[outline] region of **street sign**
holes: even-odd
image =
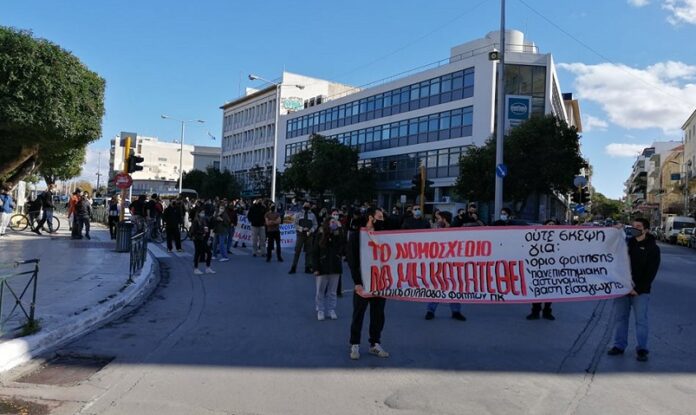
[[[116,187],[123,190],[127,189],[132,186],[133,181],[131,176],[129,174],[122,172],[118,172],[114,177],[114,183]]]
[[[580,214],[585,213],[585,206],[579,204],[575,206],[575,212]]]
[[[407,200],[407,196],[405,195],[400,195],[400,203],[405,204]]]
[[[583,176],[576,176],[574,179],[573,183],[575,187],[584,187],[586,184],[587,186],[587,178]]]
[[[498,164],[496,168],[496,175],[501,178],[503,178],[507,176],[508,170],[506,165],[504,164]]]

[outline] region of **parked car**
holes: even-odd
[[[691,242],[691,238],[694,234],[694,228],[682,228],[677,235],[676,241],[677,245],[685,246],[689,246]]]
[[[691,236],[689,243],[689,247],[694,248],[696,248],[696,230]]]
[[[673,244],[677,243],[677,236],[683,228],[691,228],[696,227],[696,221],[694,218],[686,216],[668,216],[665,222],[665,238],[669,243]]]

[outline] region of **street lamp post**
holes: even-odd
[[[496,164],[493,169],[496,169],[495,180],[495,184],[494,215],[495,219],[499,219],[500,212],[503,206],[503,182],[504,178],[497,174],[497,168],[504,163],[504,158],[503,149],[504,143],[505,97],[505,78],[504,74],[505,68],[505,57],[506,53],[505,40],[505,0],[501,0],[500,40],[500,48],[497,79],[497,95],[498,97],[497,110],[496,147]]]
[[[277,177],[276,173],[277,167],[278,139],[279,118],[281,106],[281,90],[282,86],[293,86],[299,89],[304,89],[304,85],[294,84],[286,84],[270,81],[259,76],[251,74],[249,74],[248,77],[250,81],[259,80],[266,82],[275,86],[276,90],[276,99],[277,107],[275,117],[274,137],[273,156],[271,183],[271,199],[274,203],[276,200],[276,195]]]
[[[198,119],[188,120],[179,120],[166,115],[161,115],[161,119],[170,119],[181,123],[180,151],[179,170],[179,196],[182,192],[183,172],[182,168],[183,166],[183,149],[185,133],[185,123],[196,122],[201,124],[206,121]]]

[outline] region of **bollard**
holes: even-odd
[[[116,252],[130,252],[131,248],[131,240],[134,224],[129,221],[122,221],[117,224],[116,241]]]

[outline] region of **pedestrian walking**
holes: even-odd
[[[210,236],[210,231],[207,220],[205,210],[199,208],[195,210],[195,216],[191,225],[190,231],[194,244],[194,274],[201,275],[204,273],[199,269],[199,263],[204,262],[206,266],[205,273],[210,274],[215,274],[215,271],[211,268],[212,252],[209,242]]]
[[[235,205],[235,201],[232,201],[227,205],[226,210],[228,216],[230,220],[230,224],[228,232],[228,236],[226,249],[228,254],[232,253],[231,249],[232,247],[236,228],[238,224],[238,216],[237,211]],[[234,243],[236,247],[236,242],[234,242]]]
[[[92,211],[91,207],[91,203],[87,196],[83,194],[80,199],[77,203],[75,209],[75,214],[77,218],[78,224],[78,233],[77,231],[78,239],[82,239],[82,232],[84,228],[85,233],[84,237],[89,240],[91,239],[90,232],[90,220]]]
[[[71,239],[81,239],[81,234],[79,226],[79,220],[76,214],[77,205],[81,200],[81,194],[82,192],[80,188],[76,188],[68,202],[68,216],[71,232]]]
[[[281,251],[281,236],[280,232],[281,216],[277,211],[277,207],[273,204],[272,204],[269,211],[265,215],[265,219],[267,242],[267,246],[266,261],[270,263],[274,242],[277,253],[277,258],[278,262],[283,262]]]
[[[345,235],[339,220],[332,217],[327,217],[317,231],[316,240],[312,250],[316,288],[315,293],[315,308],[318,320],[323,321],[327,315],[332,321],[338,318],[335,310],[337,303],[337,288],[339,280],[339,276],[342,272],[342,258],[344,254]]]
[[[34,198],[28,196],[26,204],[28,211],[29,224],[31,231],[38,235],[42,235],[37,225],[38,223],[38,219],[41,213],[41,209],[42,203],[40,197]]]
[[[653,235],[649,233],[650,223],[647,219],[637,218],[632,225],[640,234],[629,239],[628,244],[628,251],[630,260],[633,288],[629,294],[618,298],[614,299],[615,325],[614,346],[608,351],[609,355],[622,355],[628,343],[628,330],[630,313],[632,308],[635,320],[635,331],[637,344],[636,351],[636,360],[643,362],[648,360],[649,349],[647,344],[649,331],[648,322],[648,308],[652,283],[657,274],[661,259],[660,250]]]
[[[45,224],[48,223],[48,227],[49,233],[53,233],[53,217],[55,206],[54,198],[55,194],[55,184],[48,184],[47,190],[43,192],[40,196],[41,203],[41,207],[43,211],[41,220],[38,223],[36,227],[38,230],[42,229]]]
[[[362,280],[360,266],[360,227],[364,222],[366,231],[379,231],[384,229],[384,221],[383,212],[377,208],[369,208],[366,213],[367,217],[353,222],[347,236],[346,254],[352,277],[355,286],[353,298],[353,311],[350,332],[350,358],[356,360],[360,358],[361,331],[366,310],[370,306],[369,353],[386,359],[390,354],[381,347],[381,335],[385,322],[385,311],[386,299],[382,297],[375,297],[365,293]]]
[[[0,237],[5,237],[7,228],[14,209],[15,205],[14,201],[10,192],[10,187],[6,185],[3,185],[2,190],[0,194]]]
[[[252,256],[262,255],[263,249],[265,245],[265,221],[266,207],[260,199],[256,199],[250,208],[247,216],[251,226],[252,252]]]
[[[167,248],[168,252],[172,252],[173,247],[176,247],[177,252],[183,252],[181,241],[181,228],[183,225],[183,221],[184,217],[180,201],[174,200],[165,209],[161,218],[164,220],[167,243]]]
[[[538,320],[541,314],[544,319],[553,321],[555,318],[552,312],[552,302],[544,302],[543,305],[543,312],[542,309],[542,303],[532,303],[531,313],[525,318],[528,320]],[[554,226],[559,224],[553,219],[549,219],[543,224],[546,226]]]
[[[292,265],[289,274],[295,274],[300,255],[303,250],[305,253],[305,273],[312,273],[311,255],[308,254],[310,251],[314,234],[317,229],[318,225],[317,219],[313,212],[310,211],[311,206],[309,202],[305,202],[303,205],[303,212],[295,214],[296,243]]]
[[[110,234],[110,239],[116,239],[116,230],[120,217],[120,205],[119,196],[115,195],[111,197],[108,203],[108,223]]]

